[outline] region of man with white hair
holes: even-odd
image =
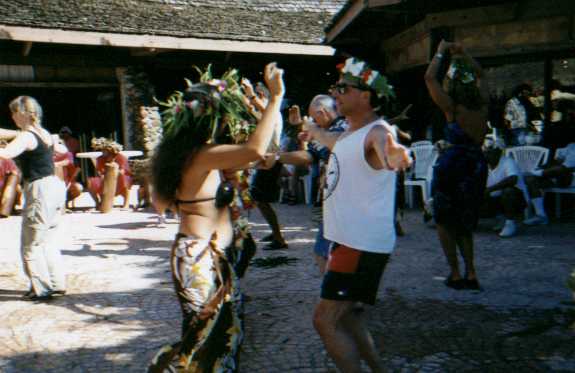
[[[494,228],[495,231],[499,231],[499,236],[503,238],[511,237],[515,235],[517,230],[517,218],[522,215],[529,197],[522,173],[514,159],[503,155],[502,152],[505,147],[502,141],[498,139],[486,139],[483,147],[483,151],[488,164],[489,170],[483,205],[481,207],[481,212],[483,216],[502,215],[504,219],[497,224]]]
[[[329,159],[330,151],[327,147],[316,141],[310,141],[307,146],[307,150],[275,153],[275,160],[285,164],[292,164],[298,166],[307,166],[312,165],[312,174],[321,177],[324,173],[324,169]],[[314,97],[309,104],[308,114],[319,127],[329,132],[343,132],[347,127],[345,118],[338,116],[335,105],[335,100],[330,96],[321,94]],[[316,261],[321,273],[323,273],[327,259],[331,242],[325,239],[323,235],[323,221],[320,219],[314,249]],[[290,110],[290,122],[297,124],[302,124],[302,119],[298,107],[292,107]],[[321,186],[318,191],[321,198]]]

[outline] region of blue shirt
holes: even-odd
[[[329,149],[320,143],[316,141],[312,141],[308,143],[307,150],[310,154],[312,156],[314,165],[319,164],[319,160],[328,161],[330,153]],[[347,123],[344,117],[338,117],[332,122],[330,126],[327,130],[329,132],[344,132],[347,128]]]

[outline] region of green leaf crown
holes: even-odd
[[[203,73],[199,68],[195,67],[200,75],[199,83],[193,83],[189,80],[185,79],[188,87],[184,92],[176,91],[164,102],[158,102],[165,108],[162,112],[163,132],[165,137],[177,136],[183,129],[189,129],[189,126],[194,126],[193,131],[206,131],[209,137],[208,142],[215,142],[217,137],[227,128],[234,143],[244,142],[255,127],[256,120],[247,107],[239,81],[239,74],[237,69],[231,69],[224,73],[220,79],[213,78],[210,64]]]

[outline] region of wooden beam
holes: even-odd
[[[526,53],[538,50],[545,50],[554,49],[558,46],[575,47],[573,41],[570,37],[570,16],[565,16],[539,19],[532,19],[506,23],[455,28],[454,33],[455,40],[462,43],[471,52],[477,56],[491,56],[495,53],[511,54],[516,53]]]
[[[22,54],[24,57],[28,57],[30,53],[33,43],[29,41],[25,42],[24,43],[22,53]]]
[[[551,92],[551,82],[553,74],[553,62],[551,58],[547,56],[544,62],[544,123],[547,124],[551,122],[552,107],[550,94]]]
[[[398,72],[405,69],[426,64],[429,58],[429,51],[431,47],[431,33],[421,34],[418,39],[411,40],[409,44],[394,48],[387,48],[385,51],[385,62],[386,66],[385,70],[389,73]]]
[[[512,21],[516,20],[518,5],[514,3],[500,5],[474,8],[468,9],[449,11],[438,13],[432,13],[425,16],[425,23],[427,28],[465,26],[481,24],[492,24]]]
[[[405,0],[368,0],[368,7],[371,8],[380,7],[398,4],[403,2]]]
[[[326,32],[326,43],[328,44],[332,43],[335,38],[352,22],[361,14],[366,7],[366,0],[354,0],[353,4],[349,8]]]
[[[334,54],[335,50],[329,46],[314,44],[304,44],[273,42],[245,41],[192,38],[182,38],[167,36],[107,33],[53,29],[43,29],[27,27],[0,25],[0,39],[45,43],[73,44],[78,45],[91,45],[121,47],[165,49],[235,52],[255,53],[288,54],[330,56]]]
[[[167,49],[145,48],[135,48],[130,50],[130,55],[136,57],[154,57],[159,55],[163,53],[167,53],[175,51],[171,49]]]
[[[423,35],[429,34],[430,29],[426,20],[423,20],[409,28],[389,38],[382,41],[381,44],[383,49],[394,48],[400,48],[409,45],[413,41],[419,39]]]

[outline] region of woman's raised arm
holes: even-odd
[[[265,67],[264,74],[265,81],[271,96],[268,104],[264,111],[261,119],[246,143],[233,145],[210,145],[201,150],[194,158],[194,164],[207,170],[216,169],[231,169],[242,166],[254,161],[262,160],[266,152],[272,137],[275,127],[281,104],[285,91],[283,79],[283,70],[277,67],[275,63],[270,63]]]
[[[442,86],[437,77],[442,60],[447,58],[446,53],[449,49],[451,43],[442,40],[438,47],[437,51],[430,63],[424,76],[426,85],[429,93],[432,99],[439,107],[443,111],[446,116],[453,110],[453,102],[449,95],[444,91]]]

